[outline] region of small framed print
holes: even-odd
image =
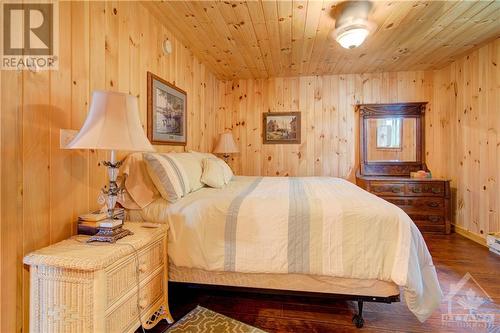
[[[152,73],[147,72],[147,91],[148,95],[147,100],[147,117],[148,129],[147,131],[148,137],[152,144],[179,145],[186,145],[187,141],[187,95],[185,91],[162,79]]]
[[[263,144],[300,144],[301,140],[301,112],[272,112],[263,114]]]

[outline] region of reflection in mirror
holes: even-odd
[[[387,117],[389,118],[370,118],[366,119],[367,141],[367,160],[370,162],[411,162],[416,161],[416,137],[417,133],[416,124],[416,118]]]
[[[377,119],[376,133],[377,143],[376,147],[379,149],[384,148],[390,149],[401,148],[401,135],[402,131],[401,124],[401,118],[384,118],[382,119]]]

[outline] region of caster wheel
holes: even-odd
[[[364,324],[364,319],[358,315],[357,314],[353,316],[352,321],[355,325],[358,328],[362,328]]]

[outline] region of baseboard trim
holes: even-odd
[[[456,233],[469,239],[477,243],[486,247],[487,247],[486,240],[486,239],[475,233],[471,232],[460,226],[452,224],[452,228]]]

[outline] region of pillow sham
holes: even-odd
[[[149,205],[152,201],[160,196],[160,194],[155,185],[152,181],[147,170],[147,166],[143,158],[143,153],[131,153],[126,159],[121,169],[122,173],[126,176],[124,185],[126,190],[125,196],[119,200],[120,204],[127,209],[141,209]]]
[[[143,156],[146,163],[147,169],[151,179],[164,199],[173,203],[190,192],[189,178],[178,160],[170,154],[144,153]]]
[[[181,153],[172,153],[166,154],[172,157],[179,162],[182,167],[186,173],[189,180],[189,184],[190,192],[196,191],[205,185],[200,181],[202,174],[202,165],[196,156],[190,153],[183,152]]]
[[[217,188],[222,188],[226,184],[224,176],[224,170],[222,165],[214,158],[204,158],[202,164],[203,162],[203,171],[201,181],[205,184],[210,187]]]

